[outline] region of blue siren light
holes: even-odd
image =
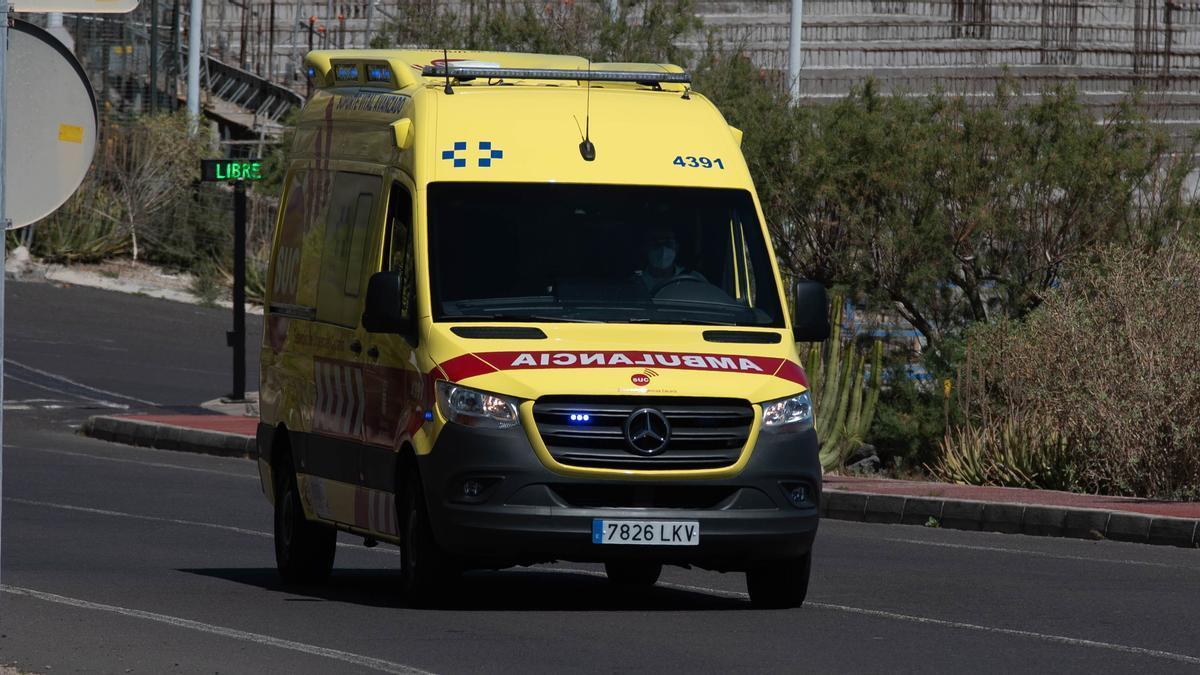
[[[391,72],[390,68],[379,66],[371,66],[367,71],[368,80],[375,82],[391,82]]]
[[[590,423],[590,414],[584,413],[571,413],[569,416],[569,421],[576,423]]]

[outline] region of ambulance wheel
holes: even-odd
[[[301,502],[295,474],[290,466],[286,466],[287,474],[282,478],[275,505],[274,518],[274,534],[277,568],[285,584],[305,584],[318,583],[327,579],[332,569],[336,547],[336,529],[325,524],[312,522],[306,519]]]
[[[616,584],[634,586],[652,586],[658,581],[663,568],[663,564],[639,561],[611,561],[604,564],[605,570],[608,580]]]
[[[806,598],[809,582],[812,556],[811,552],[801,557],[772,563],[747,571],[747,587],[751,602],[755,608],[766,609],[782,609],[802,606]]]
[[[426,606],[433,603],[456,571],[454,562],[439,546],[434,537],[420,479],[415,470],[409,470],[405,485],[403,505],[399,507],[398,522],[402,523],[401,542],[402,555],[401,562],[402,590],[409,602],[417,606]]]

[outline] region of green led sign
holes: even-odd
[[[202,160],[202,180],[216,182],[251,181],[263,180],[264,176],[263,161],[259,159],[213,159],[211,160]]]

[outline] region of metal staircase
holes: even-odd
[[[202,106],[207,114],[226,124],[239,127],[260,137],[274,138],[283,132],[285,119],[291,111],[299,109],[304,104],[304,97],[291,89],[210,56],[205,56],[201,72]]]

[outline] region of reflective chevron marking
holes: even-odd
[[[365,400],[362,369],[357,365],[318,361],[314,361],[314,378],[316,385],[316,395],[314,405],[313,429],[342,436],[361,437],[363,431]]]

